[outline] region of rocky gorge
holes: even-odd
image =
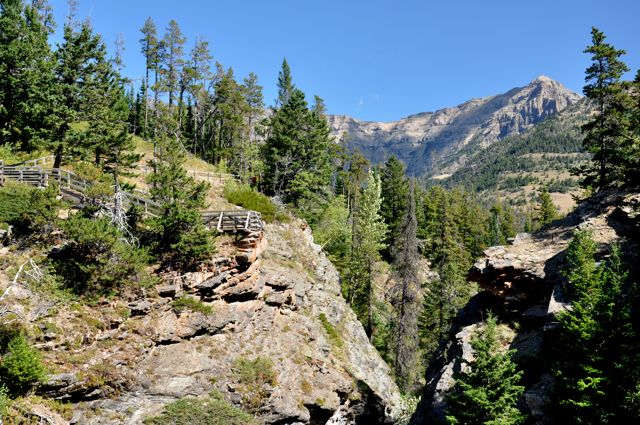
[[[514,350],[514,358],[524,372],[523,383],[526,389],[520,405],[530,416],[530,423],[542,425],[550,422],[545,408],[552,390],[554,381],[547,358],[549,349],[553,344],[556,314],[572,307],[565,294],[566,280],[561,272],[565,266],[565,252],[577,228],[588,231],[598,245],[600,257],[606,256],[610,247],[615,244],[620,246],[626,259],[636,258],[640,207],[640,195],[611,190],[602,192],[585,200],[568,216],[535,234],[519,234],[506,246],[490,247],[469,272],[469,280],[479,284],[480,291],[458,315],[448,341],[441,346],[438,356],[427,370],[426,383],[420,404],[411,421],[412,424],[426,424],[443,420],[446,409],[446,396],[453,386],[453,373],[474,358],[470,343],[471,336],[482,326],[485,313],[491,310],[502,317],[501,336],[504,349]]]

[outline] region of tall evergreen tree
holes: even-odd
[[[270,123],[270,133],[264,146],[265,170],[265,184],[267,191],[281,197],[287,202],[296,203],[299,199],[307,198],[314,194],[325,192],[329,185],[331,174],[331,156],[333,152],[330,131],[326,119],[308,110],[304,93],[298,89],[293,89],[291,96],[286,104],[275,112]]]
[[[354,311],[363,325],[367,333],[371,337],[373,330],[373,289],[374,265],[380,258],[380,250],[384,248],[384,241],[386,230],[386,226],[380,215],[381,197],[380,179],[370,170],[367,185],[364,189],[354,218],[354,227],[350,269],[348,273],[349,285],[348,300],[351,304]]]
[[[546,187],[539,194],[539,205],[537,213],[537,220],[541,227],[553,221],[558,217],[558,209],[555,205]]]
[[[260,154],[260,145],[258,140],[258,136],[262,131],[262,127],[260,124],[260,118],[264,111],[264,103],[262,90],[262,86],[258,84],[257,74],[251,73],[244,80],[241,88],[248,108],[248,113],[246,117],[246,121],[248,133],[243,147],[240,152],[239,165],[240,178],[247,183],[250,179],[261,180],[263,169],[263,163]]]
[[[245,117],[249,114],[249,108],[241,89],[234,77],[233,69],[229,68],[218,80],[215,85],[215,93],[212,99],[212,104],[215,111],[212,116],[215,138],[211,151],[210,160],[215,163],[222,159],[227,165],[231,165],[233,171],[237,172],[240,167],[237,160],[240,156],[243,143],[247,136]]]
[[[386,242],[387,246],[391,248],[395,246],[395,241],[397,237],[402,237],[401,230],[401,226],[405,212],[407,208],[408,181],[405,175],[406,167],[395,155],[389,157],[381,171],[381,182],[383,202],[381,208],[381,214],[385,221],[388,227],[388,232]]]
[[[151,187],[150,192],[154,200],[162,204],[162,215],[152,220],[152,226],[157,233],[158,251],[168,263],[172,263],[182,268],[192,266],[208,258],[213,251],[212,236],[205,228],[200,211],[206,204],[205,199],[209,185],[204,182],[195,182],[192,177],[188,176],[184,166],[186,155],[177,137],[169,137],[175,126],[175,122],[163,122],[159,128],[162,136],[153,173],[149,175],[148,180]]]
[[[170,20],[163,39],[164,55],[162,59],[161,76],[162,74],[162,87],[164,92],[168,93],[168,102],[170,114],[172,111],[172,107],[174,103],[176,96],[180,89],[180,79],[184,62],[184,45],[186,40],[178,24],[175,20]]]
[[[0,77],[0,144],[10,143],[15,144],[26,150],[41,148],[44,142],[56,139],[55,131],[56,121],[54,110],[57,101],[51,53],[47,39],[53,23],[46,4],[38,1],[26,6],[22,0],[1,0],[0,5]]]
[[[590,167],[584,167],[580,170],[584,175],[584,184],[600,188],[606,187],[612,183],[624,182],[623,166],[624,162],[624,142],[628,135],[629,123],[626,111],[628,106],[628,94],[621,77],[629,69],[620,58],[627,52],[616,49],[610,44],[605,42],[606,36],[594,26],[591,31],[592,45],[588,46],[584,52],[591,54],[592,63],[586,70],[584,92],[585,96],[595,104],[596,112],[595,118],[582,127],[585,134],[584,146],[587,151],[593,154],[593,160],[594,164]]]
[[[54,151],[55,157],[54,167],[59,167],[65,154],[80,155],[86,152],[87,144],[82,142],[82,131],[71,125],[77,121],[89,119],[89,114],[93,112],[94,102],[106,102],[107,100],[98,98],[100,88],[95,85],[101,80],[97,73],[106,74],[106,49],[99,34],[94,34],[89,22],[84,22],[77,31],[71,24],[65,25],[63,41],[56,52],[56,66],[55,71],[57,79],[58,98],[56,114],[57,123],[56,130],[56,137],[51,141],[50,149]]]
[[[640,420],[637,398],[640,385],[640,375],[637,371],[640,359],[638,352],[640,341],[636,324],[637,285],[628,284],[626,271],[622,266],[619,247],[613,247],[608,260],[598,264],[595,258],[598,248],[590,234],[584,231],[577,231],[567,250],[567,267],[564,272],[568,282],[566,290],[572,301],[572,309],[558,315],[559,325],[554,336],[553,371],[556,378],[554,395],[550,404],[552,416],[569,424],[612,424],[634,423]]]
[[[155,70],[157,67],[158,45],[157,30],[154,22],[152,18],[148,17],[140,30],[142,34],[142,38],[140,39],[141,47],[141,51],[145,59],[145,75],[144,86],[146,89],[144,99],[144,116],[143,135],[148,138],[149,135],[149,102],[147,90],[150,86],[149,81],[149,75],[151,70]]]
[[[418,318],[421,306],[420,297],[419,261],[420,257],[418,250],[417,233],[417,224],[414,191],[415,182],[412,181],[407,194],[406,208],[392,252],[394,276],[396,284],[392,292],[392,303],[395,309],[396,316],[393,325],[393,343],[394,349],[393,364],[397,381],[401,389],[405,391],[414,390],[417,381],[419,369],[417,359],[419,345],[418,334]]]
[[[212,56],[209,47],[208,41],[198,38],[191,52],[189,61],[186,67],[187,88],[192,100],[192,110],[190,124],[193,129],[191,136],[192,138],[192,150],[196,152],[198,144],[198,137],[200,133],[201,122],[203,117],[203,105],[205,104],[207,93],[205,85],[207,80],[211,79],[211,66]]]

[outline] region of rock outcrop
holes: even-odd
[[[479,283],[480,291],[458,316],[449,342],[441,348],[440,354],[427,372],[427,383],[420,406],[412,419],[412,424],[428,424],[444,419],[446,393],[453,387],[453,372],[460,369],[469,356],[469,342],[474,330],[481,324],[482,312],[492,310],[515,325],[509,348],[515,350],[515,358],[524,370],[524,381],[526,391],[521,401],[523,408],[529,413],[533,424],[546,424],[544,406],[553,384],[552,376],[540,360],[545,351],[545,339],[554,326],[554,316],[569,306],[569,301],[563,296],[565,281],[561,272],[564,266],[564,253],[576,229],[588,230],[599,245],[604,255],[611,244],[615,243],[621,246],[624,254],[635,255],[637,248],[631,236],[637,237],[640,223],[640,195],[609,191],[598,194],[582,203],[564,219],[536,234],[520,234],[507,246],[498,246],[487,249],[484,256],[470,269],[469,280]]]
[[[42,329],[38,344],[50,369],[57,371],[38,390],[43,396],[73,403],[74,414],[71,424],[140,424],[147,417],[159,414],[166,404],[186,396],[205,396],[214,390],[227,401],[253,413],[264,424],[392,424],[399,415],[400,397],[389,368],[370,343],[361,325],[340,294],[339,274],[314,242],[309,228],[298,220],[288,224],[267,225],[264,234],[252,234],[237,242],[227,237],[216,258],[200,271],[180,275],[168,274],[155,287],[120,296],[95,306],[61,305],[42,313],[38,320]],[[237,372],[239,362],[262,359],[273,369],[274,379],[258,386],[244,385]],[[32,299],[35,309],[41,303]]]
[[[338,140],[345,132],[349,134],[348,148],[360,150],[373,164],[384,161],[393,153],[407,165],[409,173],[414,175],[433,174],[447,158],[463,158],[462,150],[470,144],[480,144],[483,148],[495,141],[524,131],[544,119],[557,113],[580,99],[579,95],[567,89],[560,83],[544,76],[540,76],[526,86],[515,88],[503,94],[469,101],[455,107],[413,115],[394,122],[365,122],[346,116],[329,116],[329,121],[334,135]],[[454,166],[447,171],[455,172],[455,165],[460,163],[454,161]]]

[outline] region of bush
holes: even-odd
[[[185,310],[190,310],[196,312],[200,312],[206,315],[209,315],[213,313],[212,307],[195,298],[191,297],[184,296],[179,298],[172,301],[172,307],[175,311],[179,313]]]
[[[260,212],[264,221],[268,222],[272,222],[279,218],[277,208],[266,195],[256,191],[248,185],[244,184],[239,184],[233,181],[229,181],[224,188],[224,195],[227,200],[232,203],[243,207],[249,210]]]
[[[11,394],[16,395],[21,395],[25,393],[35,384],[44,380],[45,376],[45,370],[38,351],[31,347],[24,336],[21,334],[12,338],[7,347],[6,352],[2,357],[2,361],[0,364],[0,378],[2,381],[2,385],[6,387]]]
[[[20,183],[8,182],[0,191],[0,222],[7,223],[13,226],[18,234],[34,233],[35,232],[41,234],[50,233],[58,215],[58,210],[61,204],[56,198],[59,191],[56,185],[52,184],[45,189],[39,189],[35,187]]]
[[[65,280],[65,284],[77,292],[101,292],[107,289],[112,289],[140,276],[148,259],[146,251],[126,243],[121,233],[104,218],[94,219],[80,217],[76,215],[67,220],[64,226],[65,234],[70,240],[62,249],[52,255],[56,272]]]
[[[165,406],[165,411],[159,416],[144,419],[144,423],[150,425],[170,425],[179,424],[202,425],[256,425],[257,423],[251,415],[236,408],[218,397],[211,397],[204,399],[185,398],[169,404]]]

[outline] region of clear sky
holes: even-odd
[[[558,80],[574,91],[581,92],[589,59],[582,51],[590,42],[590,28],[595,25],[603,31],[614,46],[628,51],[624,59],[634,74],[640,66],[640,0],[348,0],[224,0],[80,0],[79,18],[90,17],[95,30],[103,35],[111,49],[119,32],[126,42],[125,73],[130,78],[142,78],[144,65],[139,45],[140,29],[147,17],[151,15],[162,35],[170,19],[175,19],[188,39],[188,51],[197,35],[209,40],[215,60],[232,67],[239,78],[254,71],[264,87],[265,99],[270,105],[276,97],[276,78],[283,56],[289,61],[295,83],[311,98],[314,93],[324,98],[330,113],[350,115],[363,120],[390,121],[412,114],[456,105],[472,98],[502,93],[513,87],[525,85],[541,74]],[[60,32],[67,9],[66,0],[51,0]]]

